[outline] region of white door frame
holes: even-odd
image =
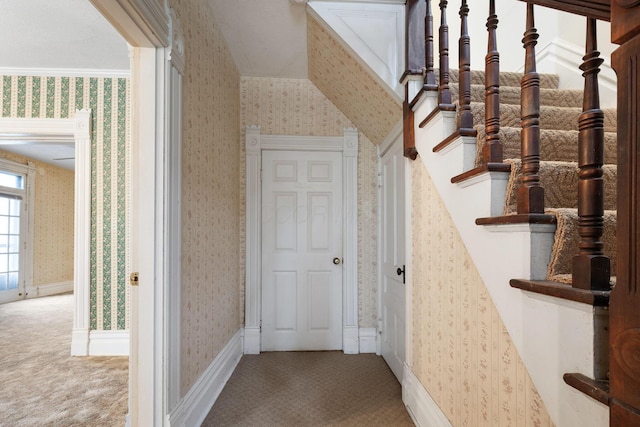
[[[261,166],[262,150],[313,151],[332,151],[343,152],[343,254],[344,259],[343,272],[343,352],[350,354],[359,353],[358,310],[358,249],[357,216],[358,212],[357,189],[358,130],[351,128],[345,128],[342,137],[293,136],[287,135],[261,135],[259,126],[247,126],[245,143],[246,151],[246,245],[244,354],[260,354],[261,303],[261,290],[261,223]]]
[[[180,393],[180,265],[181,261],[180,218],[181,172],[180,168],[182,75],[184,64],[184,43],[175,15],[170,12],[166,0],[90,0],[132,47],[132,132],[131,165],[132,171],[131,236],[132,270],[139,273],[139,283],[131,289],[129,408],[126,424],[134,426],[158,426],[169,425],[169,412],[177,406]]]
[[[74,117],[66,119],[44,118],[0,118],[0,141],[12,142],[65,143],[75,143],[75,149],[74,234],[74,303],[73,328],[71,350],[72,355],[88,355],[89,343],[89,299],[90,265],[90,158],[91,110],[77,110]],[[32,289],[33,283],[28,281],[27,287]],[[31,254],[34,248],[30,248]]]

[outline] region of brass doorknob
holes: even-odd
[[[333,263],[336,265],[342,264],[340,263],[342,262],[340,258],[336,257],[333,259]]]

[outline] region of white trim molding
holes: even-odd
[[[23,76],[35,76],[58,77],[86,77],[109,78],[130,78],[130,70],[108,69],[84,69],[74,68],[70,69],[62,68],[31,68],[9,67],[0,67],[0,75]]]
[[[88,356],[129,356],[129,330],[92,330],[89,334]]]
[[[197,426],[201,425],[217,399],[228,380],[234,371],[242,356],[242,329],[238,331],[225,346],[185,395],[178,403],[176,407],[169,415],[169,425],[178,427]]]
[[[108,0],[89,0],[128,42],[140,47],[161,47],[168,46],[170,30],[169,18],[165,4],[165,0],[122,0],[118,1]]]
[[[378,338],[377,328],[373,327],[368,328],[359,328],[359,353],[377,353],[378,343]]]
[[[32,287],[34,295],[29,294],[30,297],[40,297],[57,295],[74,291],[73,290],[73,281],[65,281],[61,282],[42,284]]]
[[[167,73],[166,84],[167,100],[173,100],[165,105],[167,126],[165,149],[165,163],[164,192],[165,196],[164,211],[165,234],[164,247],[164,260],[166,292],[164,326],[167,335],[165,348],[167,392],[168,413],[172,411],[180,400],[181,366],[181,283],[182,275],[181,264],[182,232],[181,205],[182,195],[182,82],[185,63],[184,39],[181,27],[174,10],[170,9],[171,45],[165,49]]]
[[[261,160],[263,149],[293,151],[297,150],[330,151],[343,152],[343,256],[345,261],[343,271],[343,351],[350,354],[359,353],[358,306],[357,237],[357,175],[358,133],[357,129],[345,128],[342,137],[293,136],[285,135],[262,135],[259,126],[247,126],[246,131],[246,272],[244,354],[258,354],[260,350],[261,298]]]
[[[74,210],[74,317],[71,351],[72,355],[82,356],[89,354],[89,280],[90,234],[90,179],[91,175],[90,160],[91,109],[77,110],[73,118],[66,119],[12,118],[0,118],[0,141],[74,142],[75,146],[75,187]]]
[[[419,427],[423,426],[438,427],[452,427],[451,423],[443,412],[414,374],[409,366],[405,364],[402,391],[402,399],[414,423]]]

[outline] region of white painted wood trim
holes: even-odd
[[[403,383],[402,387],[403,401],[414,423],[419,427],[450,427],[452,426],[448,419],[411,370],[409,366],[405,364]]]
[[[130,70],[125,69],[121,70],[84,69],[48,68],[31,68],[9,67],[0,67],[0,75],[25,76],[67,77],[87,77],[110,78],[130,78]]]
[[[403,118],[396,123],[396,124],[382,142],[378,146],[378,159],[380,160],[393,145],[393,144],[403,133]]]
[[[33,287],[34,295],[30,295],[30,297],[42,297],[47,296],[58,295],[64,293],[72,292],[74,288],[74,281],[64,281],[62,282],[51,283],[38,285]]]
[[[77,110],[74,118],[64,119],[12,118],[0,118],[0,140],[27,140],[45,142],[75,142],[75,158],[74,237],[74,318],[72,340],[72,355],[88,355],[89,309],[90,204],[90,146],[91,124],[91,110]],[[28,287],[32,288],[32,282],[27,280]],[[31,226],[31,230],[34,227],[30,218]],[[73,339],[81,340],[74,343]],[[32,248],[31,243],[27,248]]]
[[[170,12],[171,22],[171,46],[165,50],[167,71],[166,90],[168,97],[166,105],[167,139],[165,146],[165,168],[164,189],[166,200],[164,205],[165,217],[164,263],[165,267],[164,280],[167,289],[166,308],[166,316],[163,317],[166,334],[166,345],[164,351],[166,359],[166,370],[168,413],[175,408],[180,398],[181,376],[181,295],[182,221],[181,217],[182,207],[182,101],[182,80],[185,62],[183,34],[173,8]]]
[[[92,330],[89,334],[88,356],[129,356],[129,330]]]
[[[261,299],[261,156],[262,149],[277,150],[288,150],[338,151],[343,153],[343,260],[343,352],[348,353],[359,353],[358,313],[357,234],[357,177],[358,129],[346,128],[342,137],[328,137],[273,135],[261,135],[259,126],[247,126],[245,142],[246,153],[246,248],[245,307],[245,325],[244,350],[246,354],[256,354],[260,353]]]
[[[413,211],[412,168],[416,164],[405,157],[405,366],[404,372],[410,371],[413,364],[413,283],[412,265],[413,255],[412,249],[413,235],[412,225]]]
[[[377,353],[378,343],[378,338],[377,328],[359,328],[359,349],[360,353]]]
[[[176,407],[169,415],[169,422],[170,426],[185,427],[198,426],[202,424],[240,360],[243,354],[242,343],[242,330],[239,330],[230,340],[180,401]]]
[[[164,47],[169,45],[169,17],[164,0],[89,0],[130,44],[141,47]]]

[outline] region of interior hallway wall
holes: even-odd
[[[240,229],[239,212],[239,98],[239,74],[207,3],[188,0],[177,0],[169,2],[175,10],[184,30],[186,61],[183,80],[182,211],[182,326],[181,386],[182,396],[186,393],[242,325],[239,310],[239,275],[238,262]]]
[[[549,426],[553,424],[539,395],[460,236],[423,163],[418,160],[411,163],[413,195],[412,200],[413,261],[412,281],[412,371],[454,426],[462,425],[496,427],[527,426]]]
[[[128,279],[130,246],[127,237],[129,206],[129,186],[130,180],[128,168],[130,137],[130,80],[125,78],[81,77],[0,76],[0,113],[1,117],[24,118],[73,118],[77,109],[92,109],[91,156],[91,211],[90,248],[90,330],[124,330],[129,328]]]
[[[274,135],[325,136],[342,136],[344,127],[356,127],[311,81],[304,79],[293,79],[241,77],[241,149],[240,157],[241,191],[241,223],[244,224],[245,214],[245,159],[244,142],[245,128],[249,125],[260,125],[262,134]],[[363,133],[359,131],[358,174],[358,263],[359,327],[377,327],[377,154],[376,147]],[[242,228],[241,247],[242,307],[244,307],[245,247],[244,227]]]

